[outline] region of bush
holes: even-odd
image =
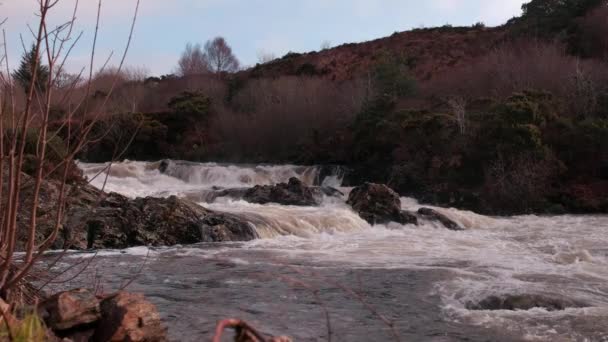
[[[184,92],[177,96],[172,98],[168,104],[168,107],[175,113],[186,115],[192,115],[201,119],[207,119],[210,111],[211,103],[211,99],[200,92]]]

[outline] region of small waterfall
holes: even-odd
[[[168,161],[163,161],[163,173],[181,180],[187,183],[228,188],[249,187],[257,185],[269,185],[287,182],[290,178],[295,177],[299,179],[307,185],[319,185],[327,182],[332,185],[337,186],[341,184],[342,175],[339,174],[340,168],[333,168],[328,172],[325,168],[316,166],[274,165],[228,165],[212,163],[196,163],[170,160]]]
[[[277,205],[262,205],[252,204],[242,201],[228,200],[204,205],[209,209],[236,214],[254,225],[261,238],[274,238],[280,236],[294,236],[308,238],[321,233],[341,233],[359,231],[370,229],[370,225],[344,204],[326,204],[320,207],[296,207]]]

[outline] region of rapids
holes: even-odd
[[[201,205],[214,210],[237,213],[249,219],[263,238],[247,243],[207,244],[150,249],[143,247],[119,251],[99,251],[90,267],[70,285],[97,285],[109,290],[115,289],[138,273],[131,286],[132,290],[143,292],[158,306],[169,326],[170,337],[180,341],[199,341],[209,337],[216,320],[227,317],[243,317],[268,332],[293,336],[298,341],[327,340],[328,332],[324,310],[329,312],[333,339],[348,341],[390,340],[395,333],[406,341],[608,341],[608,216],[551,216],[488,217],[457,209],[435,208],[468,229],[461,232],[450,231],[426,222],[417,227],[394,224],[371,226],[361,219],[345,203],[345,198],[326,197],[320,207],[294,207],[271,204],[259,205],[222,198]],[[333,174],[317,167],[202,164],[171,161],[164,173],[158,171],[159,163],[125,161],[112,166],[108,173],[106,165],[80,163],[81,167],[94,186],[132,197],[178,195],[221,188],[239,188],[287,181],[291,177],[298,177],[309,185],[321,184],[339,187],[342,177],[337,168]],[[518,294],[546,295],[585,303],[585,307],[554,311],[537,308],[527,311],[475,311],[467,307],[490,296]],[[59,267],[96,255],[92,253],[71,253]],[[402,208],[413,210],[421,207],[413,198],[402,198]],[[383,322],[379,315],[395,323],[393,329]],[[340,188],[346,195],[351,189]]]

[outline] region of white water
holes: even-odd
[[[450,279],[434,284],[428,291],[440,295],[443,303],[442,309],[446,318],[455,322],[502,328],[521,333],[522,339],[533,341],[593,341],[608,337],[608,216],[563,216],[549,217],[525,216],[506,218],[493,218],[455,209],[435,208],[468,229],[463,232],[453,232],[426,222],[419,227],[394,224],[386,226],[371,226],[361,219],[344,203],[344,199],[326,198],[321,207],[293,207],[277,205],[257,205],[223,198],[212,204],[202,204],[210,209],[237,213],[250,219],[263,238],[238,247],[239,253],[261,251],[272,254],[271,258],[244,262],[276,264],[295,262],[312,266],[358,269],[377,269],[448,270],[452,275]],[[243,187],[287,181],[289,177],[297,176],[312,185],[319,173],[314,167],[274,166],[253,167],[198,164],[176,167],[170,172],[175,178],[156,171],[157,163],[125,162],[112,167],[105,186],[105,191],[115,191],[131,197],[180,195],[189,191],[223,187]],[[584,302],[589,307],[550,313],[542,309],[516,312],[502,311],[472,311],[465,308],[467,302],[476,302],[488,296],[502,294],[547,294]],[[223,256],[242,263],[244,258],[234,256],[234,250],[228,245],[222,249],[178,248],[183,253],[190,253],[205,258]],[[102,170],[102,165],[80,164],[87,176],[91,177]],[[403,209],[416,209],[420,206],[414,199],[402,198]],[[103,174],[92,182],[97,187],[103,186],[107,175]],[[159,253],[175,250],[170,248],[155,251]],[[601,330],[589,332],[589,325]],[[130,252],[143,253],[140,247]],[[340,177],[332,177],[333,186]],[[603,331],[600,322],[607,325]]]

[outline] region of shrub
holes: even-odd
[[[211,105],[211,99],[199,92],[187,92],[189,91],[181,93],[179,96],[172,98],[168,104],[168,106],[173,112],[181,114],[189,115],[193,115],[197,117],[202,119],[206,119],[209,113]]]
[[[10,331],[9,331],[5,322],[1,322],[0,327],[0,339],[3,340],[18,342],[43,342],[47,340],[47,331],[45,326],[41,319],[34,313],[26,315],[21,321],[15,321],[10,327]]]

